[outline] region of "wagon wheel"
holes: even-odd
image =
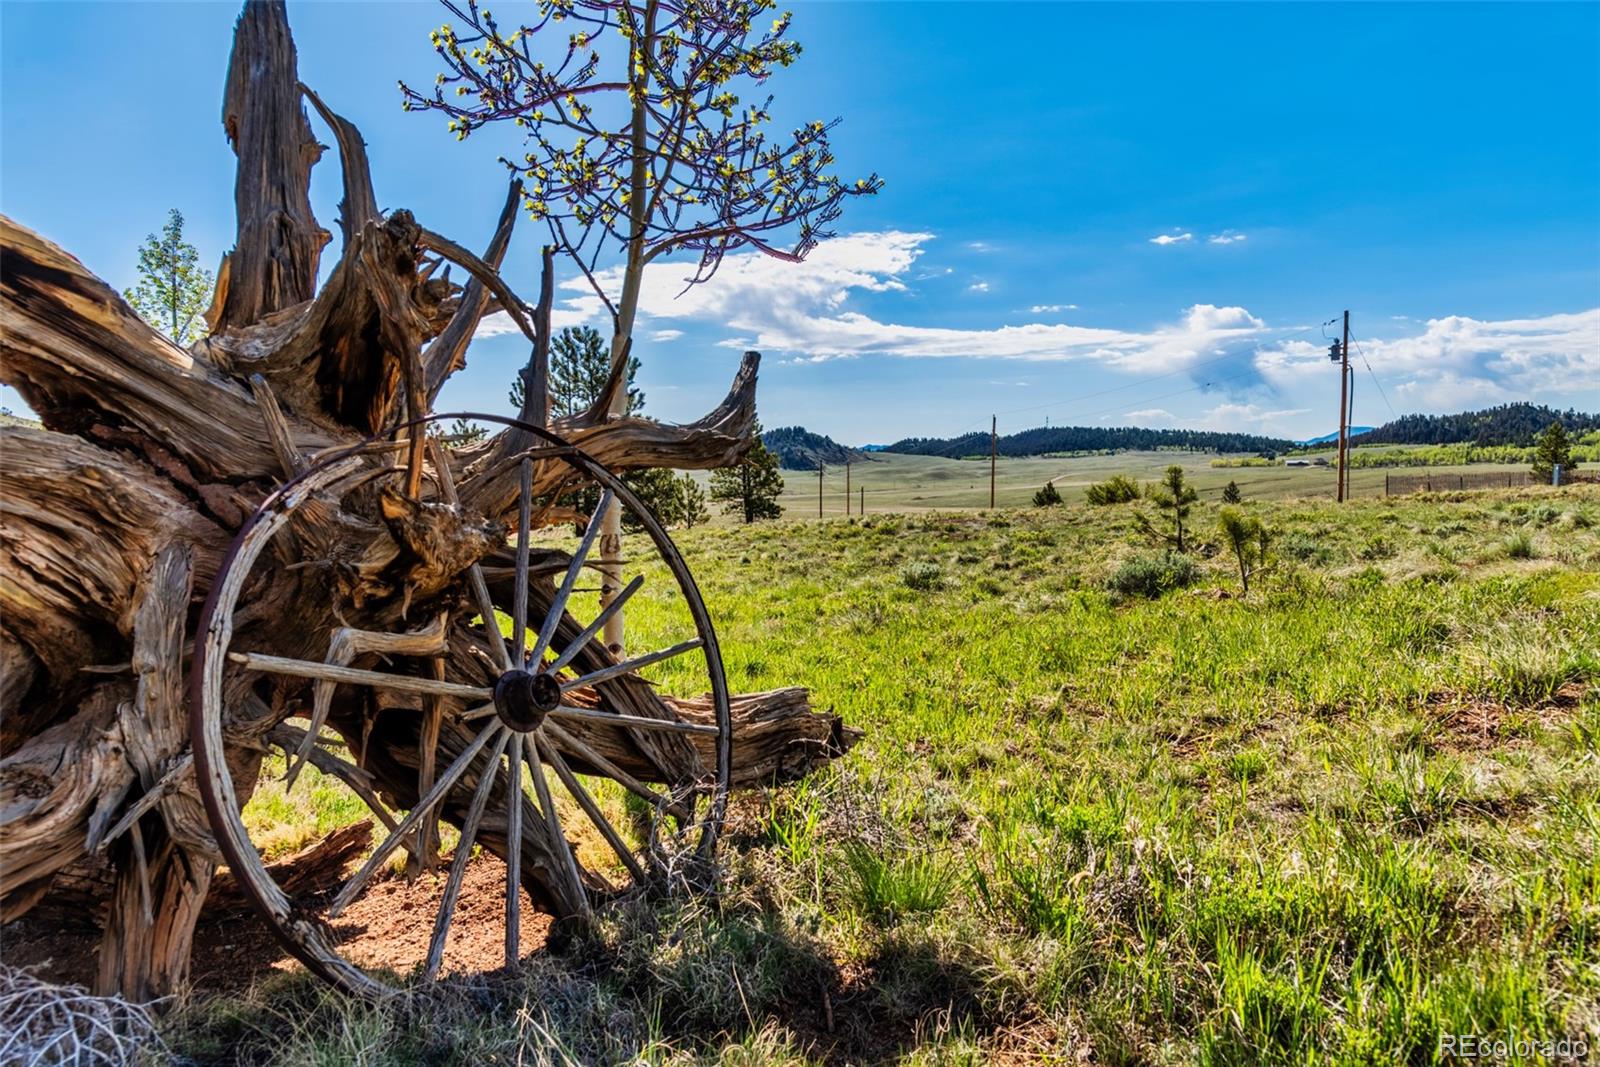
[[[431,416],[320,460],[272,494],[235,537],[204,606],[191,677],[191,721],[199,784],[218,843],[237,881],[291,953],[324,978],[355,993],[378,994],[394,989],[377,967],[434,980],[442,973],[466,887],[495,885],[505,950],[489,959],[454,959],[449,970],[494,969],[523,955],[526,904],[548,912],[561,924],[582,923],[601,902],[710,870],[732,771],[729,700],[715,634],[692,576],[659,522],[619,477],[548,431],[516,420],[470,414]],[[336,887],[290,889],[275,880],[241,813],[234,775],[253,774],[262,745],[282,749],[285,792],[343,790],[360,799],[377,819],[376,848]],[[463,509],[438,446],[419,478],[418,454],[398,438],[459,416],[523,430],[531,447],[508,462],[519,477],[514,532]],[[393,868],[405,849],[411,907],[420,892],[432,911],[431,930],[410,951],[375,962],[344,950],[361,919],[400,883]],[[603,608],[589,576],[603,512],[614,502],[644,531],[654,553],[625,560]],[[326,597],[329,625],[286,627],[268,611],[240,611],[240,591],[263,580],[287,584],[289,602]],[[617,659],[598,637],[607,618],[630,600],[660,634],[648,653]],[[686,721],[656,695],[655,682],[710,693],[712,721]],[[455,833],[452,854],[440,858],[440,841]],[[629,773],[642,758],[657,774]],[[261,761],[263,779],[280,765]]]

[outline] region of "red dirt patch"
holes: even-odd
[[[346,956],[368,968],[387,968],[404,975],[425,958],[448,870],[447,866],[409,882],[399,875],[382,876],[333,923]],[[274,970],[289,970],[299,966],[277,940],[271,928],[252,911],[227,910],[208,913],[196,930],[191,967],[191,983],[196,991],[211,994],[242,991]],[[468,866],[446,947],[443,970],[448,973],[492,971],[504,964],[506,869],[498,857],[482,852]],[[93,929],[32,913],[0,929],[0,954],[9,965],[25,968],[48,981],[92,986],[97,964],[99,934]],[[544,946],[552,919],[536,909],[522,892],[519,950],[524,957]]]
[[[1519,727],[1530,722],[1547,727],[1567,721],[1578,708],[1587,689],[1582,684],[1569,682],[1560,687],[1550,700],[1519,706],[1452,692],[1432,694],[1426,703],[1440,730],[1433,742],[1440,748],[1455,751],[1482,751],[1503,746],[1519,737]]]

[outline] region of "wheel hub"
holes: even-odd
[[[494,704],[498,717],[511,729],[526,733],[537,729],[550,711],[559,706],[561,693],[560,683],[551,674],[543,672],[534,673],[514,668],[500,676],[494,687]]]

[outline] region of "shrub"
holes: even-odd
[[[1367,539],[1358,552],[1360,559],[1367,561],[1383,560],[1393,558],[1396,554],[1396,548],[1390,541],[1381,535],[1373,535]]]
[[[927,591],[939,588],[942,584],[942,571],[937,564],[926,561],[916,561],[900,567],[898,574],[903,584],[912,590]]]
[[[1086,500],[1092,505],[1109,505],[1134,501],[1140,498],[1140,490],[1138,484],[1131,478],[1124,475],[1116,475],[1106,481],[1092,484],[1086,488]]]
[[[1055,489],[1052,482],[1048,482],[1034,494],[1032,501],[1035,507],[1044,507],[1060,505],[1063,501],[1059,491]]]
[[[1507,557],[1513,559],[1531,559],[1535,557],[1535,550],[1531,539],[1527,533],[1518,532],[1506,540],[1505,549]]]
[[[1224,489],[1221,498],[1224,504],[1239,504],[1242,500],[1242,493],[1235,481],[1230,480]]]
[[[1315,538],[1303,533],[1295,532],[1284,536],[1279,543],[1279,553],[1304,563],[1324,563],[1331,559],[1332,553],[1328,547]]]
[[[1160,553],[1138,555],[1124,561],[1107,581],[1107,586],[1112,592],[1124,597],[1141,596],[1153,599],[1172,589],[1186,587],[1199,579],[1199,568],[1191,558],[1168,548]]]

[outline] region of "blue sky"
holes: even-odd
[[[1366,361],[1357,380],[1356,421],[1377,424],[1396,411],[1449,411],[1518,399],[1600,410],[1600,4],[1108,5],[796,3],[794,32],[806,55],[770,82],[781,121],[843,116],[834,144],[846,178],[876,170],[888,183],[879,197],[852,202],[831,241],[800,266],[733,256],[714,282],[677,299],[683,267],[664,262],[649,277],[636,344],[651,415],[691,419],[720,399],[744,346],[764,351],[760,411],[767,426],[801,423],[853,444],[986,428],[992,411],[1006,431],[1050,422],[1201,426],[1309,437],[1334,426],[1337,384],[1319,325],[1348,307]],[[233,244],[232,161],[218,117],[235,4],[0,4],[0,209],[54,239],[119,288],[131,284],[137,245],[176,206],[207,263]],[[456,144],[439,116],[401,112],[396,79],[427,83],[438,68],[426,34],[446,17],[436,4],[289,3],[303,78],[366,135],[381,207],[410,207],[426,225],[481,248],[503,198],[505,178],[494,156],[517,145],[509,128]],[[526,343],[488,321],[444,403],[500,411]],[[524,218],[507,265],[508,280],[531,296],[541,229]],[[333,229],[339,175],[331,152],[313,176],[318,219]],[[593,314],[580,288],[561,288],[561,322]]]

